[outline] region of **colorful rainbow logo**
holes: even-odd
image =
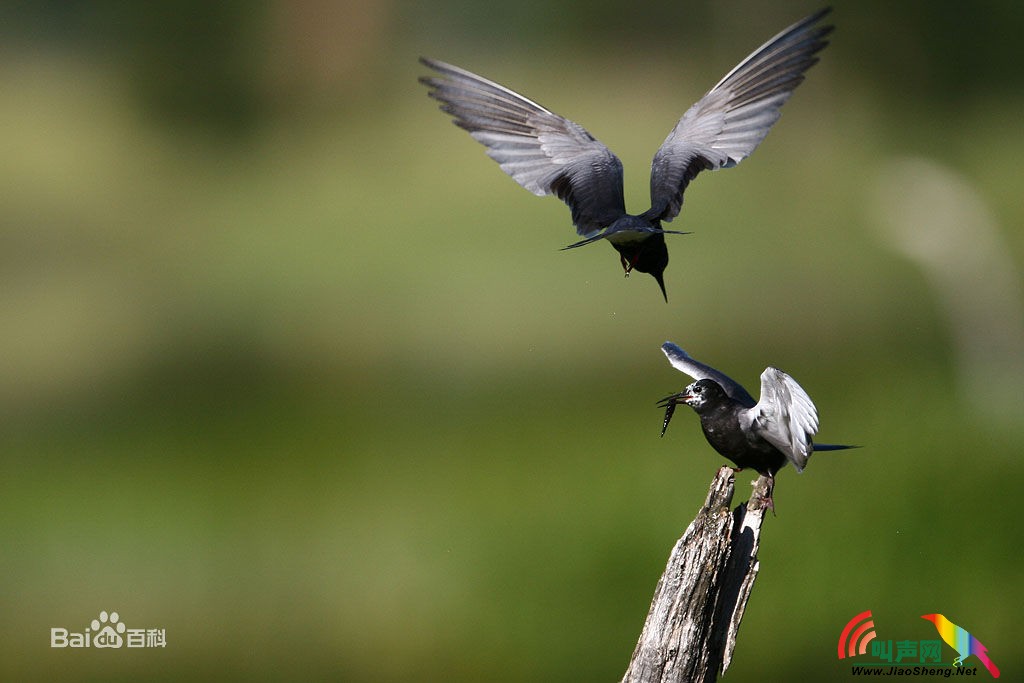
[[[994,678],[999,678],[1001,672],[987,654],[987,648],[975,637],[965,629],[953,623],[941,614],[928,614],[921,617],[921,618],[932,622],[942,640],[957,652],[957,656],[953,661],[953,666],[957,668],[963,666],[963,660],[972,655],[976,657]]]
[[[849,621],[840,635],[838,643],[838,658],[843,659],[847,656],[851,657],[866,654],[868,643],[876,637],[871,611],[868,610],[859,614]]]

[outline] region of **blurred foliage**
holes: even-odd
[[[1018,163],[1024,147],[1019,118],[1024,90],[1015,41],[1024,21],[1015,3],[837,2],[835,39],[760,150],[738,169],[702,176],[689,188],[666,276],[669,306],[646,275],[623,281],[615,253],[602,246],[559,253],[574,237],[565,206],[521,191],[436,110],[417,83],[419,53],[451,60],[509,85],[587,127],[623,158],[629,208],[644,209],[649,158],[684,109],[759,42],[813,8],[801,3],[434,2],[48,2],[0,8],[0,141],[0,364],[2,605],[10,616],[0,638],[0,678],[7,680],[615,680],[624,672],[669,548],[691,519],[720,460],[703,441],[693,415],[681,415],[663,440],[654,401],[686,384],[657,349],[668,338],[754,389],[768,363],[794,374],[822,413],[822,440],[861,443],[859,452],[820,455],[802,476],[784,470],[764,538],[761,570],[729,679],[848,675],[833,654],[837,636],[851,616],[872,608],[879,637],[930,638],[920,614],[942,612],[980,637],[1007,676],[1024,666],[1017,642],[1019,530],[997,519],[1019,490],[1022,398],[971,390],[959,342],[965,332],[922,266],[886,242],[877,184],[891,161],[911,156],[954,172],[987,209],[994,227],[967,219],[962,227],[1005,255],[1016,286],[1024,256]],[[166,628],[166,650],[67,652],[47,648],[49,628],[84,629],[100,610],[117,610],[127,625]],[[970,303],[993,310],[994,335],[1021,319],[1017,289]],[[982,260],[962,285],[965,298],[995,267]]]

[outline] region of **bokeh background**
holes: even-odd
[[[817,6],[803,2],[434,1],[82,2],[49,0],[0,8],[0,520],[0,679],[17,680],[613,681],[623,674],[669,550],[695,513],[721,460],[703,441],[695,415],[680,412],[663,440],[655,400],[686,385],[658,350],[668,338],[752,388],[768,363],[786,369],[816,398],[824,441],[861,443],[860,451],[819,455],[803,475],[783,471],[764,533],[761,571],[727,680],[848,677],[835,654],[838,635],[850,617],[871,608],[880,639],[934,638],[920,614],[941,612],[979,637],[1009,680],[1022,673],[1019,499],[1024,431],[1024,204],[1021,200],[1024,16],[1016,2],[836,1],[834,39],[763,145],[737,169],[699,176],[674,227],[694,234],[671,239],[667,306],[646,274],[624,280],[614,251],[602,245],[560,253],[575,237],[564,205],[525,193],[441,114],[418,82],[420,53],[451,61],[500,81],[583,125],[623,158],[628,207],[646,209],[649,159],[682,112],[754,47]],[[83,631],[101,611],[117,611],[126,626],[166,629],[166,649],[52,651],[49,628]]]

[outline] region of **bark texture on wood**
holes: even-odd
[[[716,473],[704,505],[672,550],[665,570],[657,586],[645,624],[622,683],[711,682],[729,667],[736,642],[736,635],[759,568],[757,556],[768,488],[768,480],[762,476],[753,483],[754,491],[749,501],[730,511],[735,485],[734,471],[725,466]]]

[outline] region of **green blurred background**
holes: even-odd
[[[646,209],[649,158],[682,112],[756,45],[817,6],[803,2],[466,2],[50,2],[0,8],[0,453],[1,679],[12,680],[611,681],[623,675],[669,549],[694,515],[721,460],[702,439],[695,415],[681,412],[663,440],[655,400],[687,384],[658,351],[668,338],[757,391],[758,373],[770,363],[792,373],[817,401],[824,440],[863,444],[861,451],[819,455],[803,475],[783,471],[763,538],[761,571],[727,680],[848,677],[834,653],[839,632],[853,615],[871,608],[880,638],[921,640],[936,634],[918,615],[939,611],[980,637],[1008,680],[1021,677],[1021,530],[1012,517],[1023,475],[1024,329],[1021,175],[1024,74],[1019,67],[1024,17],[1017,2],[836,2],[834,40],[756,154],[733,171],[702,175],[689,189],[666,273],[669,305],[645,274],[623,280],[615,252],[603,245],[559,253],[575,236],[564,204],[526,194],[439,112],[418,82],[420,53],[454,62],[506,84],[583,125],[623,158],[629,209]],[[83,631],[101,610],[118,612],[128,627],[166,628],[166,649],[52,651],[49,628]]]

